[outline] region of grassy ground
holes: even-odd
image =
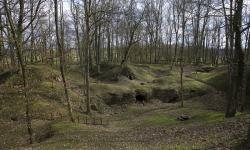
[[[202,81],[214,87],[218,90],[223,91],[227,91],[228,85],[229,85],[228,80],[228,76],[227,67],[225,66],[220,66],[209,72],[193,72],[190,74],[190,78],[191,77],[198,80]]]
[[[154,96],[154,90],[164,90],[175,89],[178,93],[179,85],[179,75],[177,67],[170,71],[168,65],[128,65],[125,69],[121,69],[116,65],[108,65],[102,66],[102,75],[92,74],[91,83],[91,95],[92,103],[98,106],[98,111],[93,113],[89,118],[102,118],[105,125],[86,125],[84,120],[86,115],[82,114],[79,106],[84,106],[85,97],[83,91],[85,87],[79,66],[69,66],[67,69],[67,75],[70,97],[73,103],[74,113],[75,117],[80,116],[80,123],[71,123],[67,121],[67,110],[59,71],[57,69],[42,65],[33,65],[28,67],[29,81],[30,89],[28,95],[32,102],[34,136],[36,143],[32,145],[27,145],[27,135],[25,127],[25,105],[23,97],[21,95],[22,91],[20,77],[17,75],[12,76],[2,85],[0,85],[0,113],[1,119],[0,130],[1,134],[0,139],[0,149],[7,149],[11,148],[18,149],[100,149],[181,149],[215,149],[219,148],[223,149],[233,147],[245,138],[247,131],[248,114],[237,114],[236,118],[228,119],[224,119],[225,93],[217,91],[217,87],[210,86],[216,81],[216,85],[218,80],[211,80],[211,75],[215,76],[220,73],[216,71],[208,75],[197,75],[195,79],[191,72],[186,71],[185,74],[191,76],[184,77],[185,107],[180,109],[180,103],[163,103],[166,95],[160,95],[160,99]],[[150,101],[145,105],[133,103],[136,90],[142,90],[148,94]],[[176,119],[181,114],[191,115],[191,119],[183,122]],[[129,80],[127,74],[133,74],[135,80]],[[10,121],[13,116],[19,119],[16,121]],[[199,81],[198,76],[200,80],[205,81],[211,84],[204,83]]]
[[[27,147],[23,147],[23,149],[29,148],[32,149],[182,149],[180,150],[188,149],[203,149],[211,147],[216,148],[228,148],[233,146],[244,138],[247,132],[247,122],[246,118],[250,116],[245,114],[239,114],[235,119],[225,119],[223,112],[218,112],[200,109],[197,102],[188,101],[186,104],[188,106],[179,109],[178,104],[162,106],[162,108],[157,108],[156,105],[150,104],[141,108],[141,106],[129,105],[128,111],[124,113],[112,116],[112,120],[109,121],[109,125],[101,126],[97,126],[81,124],[74,124],[67,122],[55,122],[52,126],[54,133],[53,137],[41,143],[35,144]],[[193,116],[191,120],[183,122],[176,120],[176,117],[183,113]],[[197,106],[194,109],[193,104]]]

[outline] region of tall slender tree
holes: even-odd
[[[55,19],[56,36],[57,40],[57,45],[59,53],[60,63],[60,70],[63,84],[64,88],[64,92],[67,103],[68,111],[70,120],[73,122],[75,122],[72,111],[71,101],[70,100],[67,87],[67,83],[65,75],[65,62],[64,49],[63,42],[64,44],[63,33],[63,21],[62,17],[64,16],[61,16],[61,28],[59,29],[58,8],[58,1],[56,0],[54,0]],[[59,33],[61,30],[61,38],[59,34]]]
[[[91,0],[84,0],[84,6],[85,20],[85,24],[86,28],[85,35],[84,47],[86,51],[85,54],[86,68],[85,66],[86,80],[86,91],[87,97],[86,102],[87,112],[88,114],[91,113],[90,102],[91,102],[90,97],[90,77],[89,73],[90,69],[90,49],[91,41],[90,37],[91,33],[90,32],[91,28],[90,25],[91,9],[92,4]]]
[[[229,96],[226,112],[226,117],[234,117],[236,113],[239,102],[241,99],[240,95],[241,96],[240,92],[242,88],[242,82],[244,71],[244,53],[242,47],[242,41],[241,37],[242,31],[241,32],[242,24],[242,14],[243,4],[243,0],[239,0],[235,1],[235,10],[233,24],[234,34],[230,36],[236,35],[235,36],[235,37],[236,38],[230,37],[234,39],[234,45],[235,49],[234,52],[234,56],[232,60],[231,69],[230,73],[232,74],[230,83],[231,81]]]
[[[20,0],[17,2],[18,8],[18,15],[17,13],[18,18],[16,22],[14,15],[12,15],[10,7],[12,7],[12,5],[6,0],[4,0],[3,3],[4,8],[10,29],[12,38],[14,40],[15,50],[16,48],[16,53],[21,70],[22,77],[23,87],[24,98],[26,103],[26,117],[27,129],[29,136],[29,143],[32,144],[33,142],[32,138],[33,130],[32,132],[31,117],[31,108],[30,99],[27,95],[28,86],[27,83],[27,78],[26,69],[22,52],[23,50],[23,42],[24,44],[23,37],[23,33],[26,31],[36,18],[40,7],[43,2],[44,1],[40,0],[36,3],[36,6],[31,6],[35,8],[35,12],[33,16],[31,17],[29,22],[25,25],[24,23],[25,13],[25,2],[24,0]]]

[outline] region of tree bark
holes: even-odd
[[[186,24],[185,17],[185,13],[186,1],[184,0],[182,2],[182,44],[180,52],[180,79],[181,85],[180,90],[181,106],[182,107],[184,107],[183,92],[183,55],[185,43],[184,44],[185,40],[185,28]]]
[[[29,136],[29,143],[32,144],[33,142],[32,137],[33,133],[32,128],[30,111],[31,109],[30,100],[27,96],[27,83],[25,66],[22,55],[23,43],[23,27],[24,9],[24,2],[23,0],[19,0],[19,12],[18,23],[16,29],[15,29],[13,21],[9,9],[7,0],[4,0],[4,8],[7,16],[8,22],[11,28],[12,36],[13,37],[16,48],[16,52],[17,56],[20,66],[22,75],[23,89],[24,96],[25,100],[26,110],[26,119],[27,129]]]
[[[57,0],[54,0],[55,14],[55,22],[56,32],[57,44],[59,53],[60,65],[60,70],[63,83],[65,96],[67,102],[67,106],[70,120],[72,121],[70,122],[75,122],[72,112],[72,108],[70,99],[68,94],[67,83],[65,78],[64,63],[64,56],[63,47],[61,42],[63,37],[61,37],[61,40],[59,34],[58,17],[58,5]]]
[[[236,10],[234,16],[233,28],[234,30],[235,36],[234,40],[235,39],[234,43],[235,45],[234,57],[232,61],[231,68],[231,82],[229,94],[228,93],[229,97],[226,112],[226,117],[234,117],[236,113],[239,102],[241,99],[242,83],[244,71],[244,55],[241,44],[242,40],[241,39],[241,29],[242,25],[241,24],[242,18],[242,14],[243,0],[239,0],[235,2]]]
[[[4,55],[3,52],[4,47],[3,38],[3,27],[2,14],[0,10],[0,64],[2,60]]]
[[[86,57],[86,71],[85,69],[86,73],[86,91],[87,97],[86,102],[87,114],[90,114],[91,113],[90,102],[90,87],[89,78],[90,78],[89,76],[90,62],[89,63],[90,59],[90,19],[91,11],[90,13],[91,5],[91,0],[84,0],[84,5],[85,17],[86,33],[85,41]]]

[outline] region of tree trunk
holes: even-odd
[[[226,117],[233,117],[235,116],[238,104],[241,99],[242,83],[244,72],[244,55],[241,44],[242,40],[241,39],[241,28],[242,14],[243,0],[237,0],[235,6],[237,6],[236,9],[234,17],[233,27],[235,35],[235,42],[234,40],[235,46],[235,52],[234,57],[232,63],[230,67],[231,69],[230,74],[231,72],[230,78],[231,76],[230,83],[231,83],[230,86],[229,97],[226,112]]]
[[[183,53],[184,49],[185,35],[185,23],[186,25],[185,16],[185,7],[186,3],[185,0],[183,0],[182,3],[182,44],[180,52],[180,79],[181,85],[180,90],[181,106],[182,107],[184,107],[183,92]]]
[[[247,42],[248,47],[246,47],[246,53],[244,61],[244,69],[242,83],[241,82],[242,86],[241,93],[240,108],[240,111],[242,111],[246,110],[247,107],[249,107],[249,104],[246,99],[247,97],[246,98],[247,94],[246,96],[247,92],[247,86],[248,80],[247,82],[248,75],[247,77],[248,73],[248,66],[247,64],[250,51],[250,34],[247,36],[249,36],[248,39],[248,44]]]
[[[26,106],[26,119],[27,129],[29,136],[29,143],[31,144],[33,143],[32,136],[32,128],[30,111],[31,107],[29,98],[27,96],[27,85],[26,74],[25,65],[23,59],[22,53],[23,45],[23,33],[22,35],[23,30],[23,26],[24,10],[24,2],[23,0],[19,0],[19,15],[17,27],[16,30],[11,15],[9,9],[7,0],[4,0],[3,5],[4,3],[4,8],[7,15],[8,22],[11,28],[12,36],[13,37],[16,48],[16,52],[18,60],[20,65],[22,76],[23,86],[23,90]]]
[[[3,63],[4,54],[4,50],[3,35],[3,28],[2,15],[0,10],[0,65],[2,61]]]
[[[95,41],[96,55],[96,61],[97,69],[97,73],[100,74],[101,73],[100,64],[100,46],[101,42],[100,44],[101,40],[101,25],[97,26],[96,28],[97,32],[96,30]]]
[[[68,92],[66,79],[65,79],[64,62],[64,52],[63,47],[61,42],[63,37],[61,37],[61,40],[59,35],[58,18],[58,7],[57,0],[54,0],[55,10],[55,22],[56,32],[57,44],[59,53],[60,65],[60,70],[63,83],[65,96],[67,102],[67,106],[70,120],[72,121],[70,122],[75,122],[72,112],[72,108],[70,99],[69,98]],[[61,30],[63,30],[62,28]]]
[[[90,59],[90,25],[89,21],[90,17],[91,13],[90,15],[91,4],[91,0],[84,0],[84,5],[85,17],[86,33],[85,41],[86,57],[86,71],[85,69],[86,73],[86,92],[87,96],[86,103],[87,113],[89,114],[91,113],[90,102],[90,88],[89,77],[90,61],[89,63]]]

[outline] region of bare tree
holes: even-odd
[[[26,118],[27,128],[29,135],[29,143],[31,144],[33,143],[32,136],[31,113],[30,115],[30,111],[31,109],[30,100],[28,96],[27,98],[27,87],[28,89],[27,82],[27,78],[25,66],[22,53],[23,47],[23,35],[24,31],[26,31],[33,22],[37,16],[38,12],[40,7],[43,2],[44,1],[40,0],[36,3],[35,10],[35,12],[28,23],[24,27],[25,7],[24,9],[25,3],[25,1],[23,0],[19,0],[17,4],[18,6],[19,4],[18,11],[18,18],[16,22],[15,18],[10,11],[11,4],[6,0],[3,1],[4,8],[7,18],[10,28],[12,39],[13,37],[15,47],[16,49],[16,53],[21,69],[23,85],[23,90],[24,96],[26,103]]]
[[[0,9],[0,63],[2,60],[4,55],[4,51],[3,53],[4,49],[3,34],[3,28],[2,13]]]
[[[173,17],[173,21],[175,36],[175,41],[174,56],[172,60],[171,69],[171,71],[173,67],[177,60],[177,54],[178,44],[179,36],[180,20],[180,14],[181,14],[179,6],[180,1],[178,0],[177,1],[173,1],[172,4]]]
[[[60,59],[60,70],[63,83],[65,96],[67,103],[68,111],[70,120],[73,122],[75,121],[72,112],[72,108],[70,99],[68,93],[67,84],[65,75],[65,71],[64,67],[65,67],[64,63],[65,63],[64,51],[64,47],[63,30],[63,17],[61,12],[61,28],[59,29],[58,21],[59,23],[58,16],[58,4],[57,0],[54,0],[55,16],[55,23],[56,31],[57,45],[59,53]],[[59,32],[61,29],[61,36],[60,38]]]
[[[122,65],[126,63],[127,63],[129,56],[131,48],[134,44],[138,42],[138,39],[135,39],[136,35],[136,33],[140,25],[144,15],[144,12],[145,8],[143,11],[138,17],[139,18],[134,18],[136,17],[135,12],[135,5],[134,0],[130,0],[129,3],[128,10],[126,12],[126,30],[127,30],[125,51],[124,56],[121,62],[121,66]]]
[[[235,2],[235,7],[236,5],[233,23],[234,34],[230,36],[233,36],[235,33],[235,37],[236,38],[230,37],[234,39],[235,48],[234,52],[234,56],[232,60],[232,64],[230,66],[231,71],[229,72],[231,73],[230,88],[228,103],[226,111],[226,117],[231,117],[235,116],[238,104],[241,99],[241,92],[243,76],[245,70],[244,69],[244,55],[243,50],[241,45],[242,41],[241,37],[242,31],[241,29],[242,25],[242,16],[243,0],[239,0]]]
[[[185,13],[186,9],[186,0],[183,0],[180,7],[181,7],[181,11],[182,15],[181,13],[182,17],[181,15],[182,22],[181,20],[182,24],[182,43],[180,53],[180,81],[181,85],[180,90],[181,106],[182,107],[184,107],[183,92],[183,64],[184,60],[183,60],[184,58],[183,57],[185,42],[185,34],[186,22],[187,22],[185,14],[186,12]]]
[[[84,5],[85,21],[86,30],[85,37],[85,44],[84,44],[86,52],[85,51],[86,59],[85,57],[86,65],[85,71],[86,73],[86,91],[87,97],[86,102],[87,112],[88,114],[91,113],[90,102],[90,83],[89,78],[90,78],[89,74],[90,66],[90,47],[91,43],[90,34],[91,36],[90,29],[91,31],[90,25],[91,9],[92,4],[91,0],[84,0]]]

